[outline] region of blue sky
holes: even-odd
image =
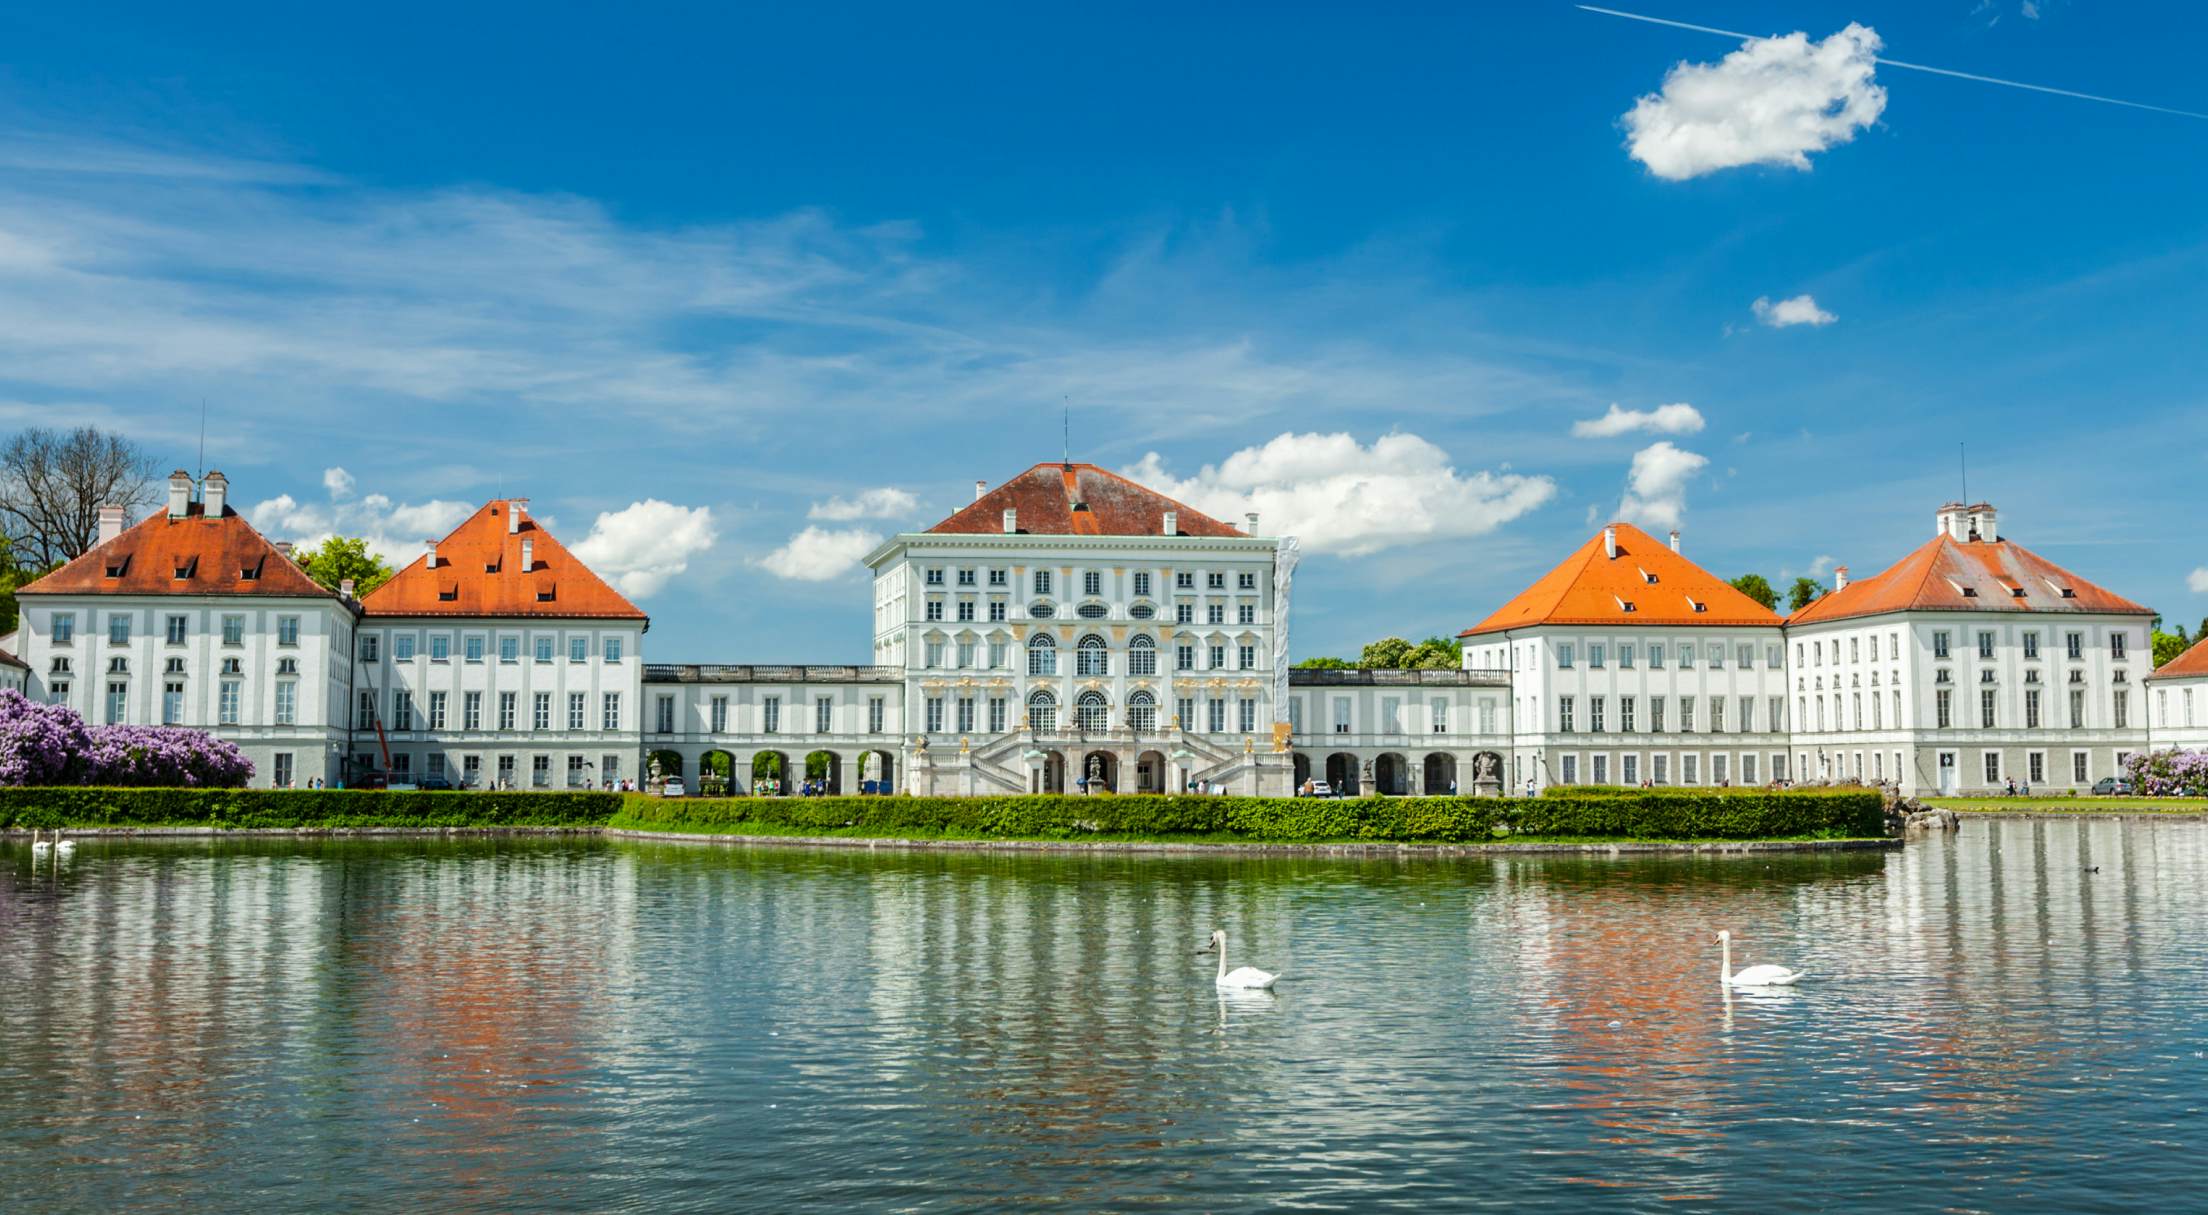
[[[856,661],[868,654],[868,594],[851,562],[873,536],[930,523],[991,482],[1058,453],[1061,401],[1071,410],[1074,456],[1144,473],[1222,514],[1253,503],[1306,538],[1295,647],[1306,655],[1469,626],[1614,515],[1682,529],[1688,553],[1721,573],[1874,572],[1925,539],[1969,442],[1971,496],[1993,499],[2014,539],[2188,624],[2208,613],[2208,545],[2200,537],[2208,122],[1873,66],[1872,54],[2185,109],[2208,109],[2196,59],[2208,18],[2198,6],[1956,1],[1620,6],[1800,42],[1742,43],[1531,2],[1350,13],[1331,7],[586,10],[545,6],[15,7],[0,17],[0,424],[89,420],[128,431],[169,463],[193,464],[201,399],[214,417],[208,454],[266,530],[303,539],[337,528],[409,553],[474,501],[520,494],[654,614],[651,656],[692,661]]]

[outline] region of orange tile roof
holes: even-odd
[[[508,530],[509,501],[500,500],[487,503],[436,544],[436,567],[428,566],[428,553],[413,560],[361,602],[366,616],[554,617],[608,619],[647,619],[646,615],[596,575],[525,512],[516,531]],[[533,568],[523,569],[522,542],[531,542]]]
[[[275,547],[227,504],[217,518],[206,517],[203,503],[192,502],[183,518],[171,519],[164,508],[24,588],[18,594],[235,595],[335,598],[335,594],[314,582],[298,564]]]
[[[1222,537],[1247,535],[1241,530],[1093,464],[1040,463],[1000,485],[927,530],[935,534],[973,534],[1002,533],[1002,511],[1016,509],[1018,531],[1029,534],[1126,536],[1162,534],[1162,516],[1167,511],[1177,512],[1176,532],[1184,536]]]
[[[0,649],[0,665],[10,666],[28,670],[29,665],[5,649]]]
[[[1460,637],[1542,625],[1695,626],[1772,626],[1782,623],[1778,615],[1632,524],[1616,523],[1616,557],[1606,557],[1603,533],[1599,532],[1548,573]]]
[[[2158,679],[2208,676],[2208,634],[2204,634],[2202,638],[2178,656],[2154,671],[2149,677]]]
[[[1959,542],[1943,531],[1878,575],[1857,580],[1804,606],[1788,618],[1789,625],[1811,623],[1905,611],[2043,612],[2152,615],[2152,610],[2087,581],[2008,540]]]

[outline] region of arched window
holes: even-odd
[[[1128,700],[1128,715],[1130,728],[1139,733],[1155,732],[1156,726],[1156,699],[1149,691],[1136,691]]]
[[[1038,633],[1028,642],[1028,673],[1032,676],[1056,675],[1057,670],[1057,658],[1055,640],[1048,635]]]
[[[1138,635],[1131,640],[1130,645],[1128,672],[1134,676],[1154,676],[1156,672],[1156,649],[1154,639],[1144,635]]]
[[[1104,695],[1096,690],[1083,693],[1076,701],[1076,712],[1078,728],[1084,732],[1103,732],[1109,729],[1109,705]]]
[[[1028,710],[1030,729],[1042,732],[1052,732],[1056,730],[1057,701],[1054,694],[1047,689],[1038,689],[1028,698]]]
[[[1108,674],[1108,659],[1104,640],[1099,636],[1091,634],[1081,638],[1077,644],[1077,676],[1103,676]]]

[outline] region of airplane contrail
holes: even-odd
[[[1977,82],[1994,84],[2030,91],[2208,121],[2208,114],[1976,74],[1882,57],[1873,57],[1876,64]],[[1748,40],[1767,37],[1585,4],[1576,4],[1575,8],[1593,13],[1697,32]]]

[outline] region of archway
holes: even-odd
[[[726,796],[731,792],[735,770],[735,762],[732,754],[724,750],[708,750],[701,755],[698,766],[698,791],[701,795],[713,797]]]
[[[837,753],[825,750],[818,750],[805,755],[805,782],[816,791],[831,794],[840,794],[842,790],[842,760]]]
[[[1043,752],[1039,765],[1034,768],[1035,793],[1057,794],[1066,792],[1066,766],[1064,754],[1056,751]]]
[[[1293,776],[1292,783],[1295,790],[1300,793],[1305,783],[1311,779],[1312,767],[1310,757],[1302,752],[1295,752],[1292,758],[1293,766]]]
[[[1457,766],[1454,756],[1444,753],[1430,753],[1423,760],[1422,791],[1429,796],[1450,794],[1455,791],[1452,787],[1457,780]]]
[[[1092,794],[1116,792],[1118,788],[1118,760],[1112,752],[1098,750],[1090,752],[1083,758],[1080,771],[1076,778],[1075,789]]]
[[[1091,690],[1080,694],[1076,702],[1076,722],[1078,730],[1084,733],[1103,733],[1109,730],[1109,702],[1102,692]]]
[[[1390,796],[1402,796],[1408,792],[1408,765],[1404,757],[1395,753],[1384,753],[1376,758],[1374,765],[1374,786],[1379,793]]]
[[[859,791],[863,794],[890,794],[896,791],[895,759],[891,752],[883,750],[870,750],[860,754]]]
[[[1144,751],[1137,759],[1137,793],[1156,794],[1165,792],[1168,778],[1167,759],[1160,751]]]
[[[655,750],[647,753],[644,772],[649,783],[656,763],[658,776],[662,781],[669,777],[682,777],[685,772],[683,758],[679,752],[668,750]]]
[[[766,751],[755,754],[752,761],[751,776],[752,791],[755,795],[770,796],[783,794],[790,791],[788,778],[790,767],[787,756],[777,751]]]
[[[1326,762],[1326,781],[1337,794],[1356,795],[1359,791],[1359,767],[1357,757],[1352,753],[1339,752],[1328,755]]]

